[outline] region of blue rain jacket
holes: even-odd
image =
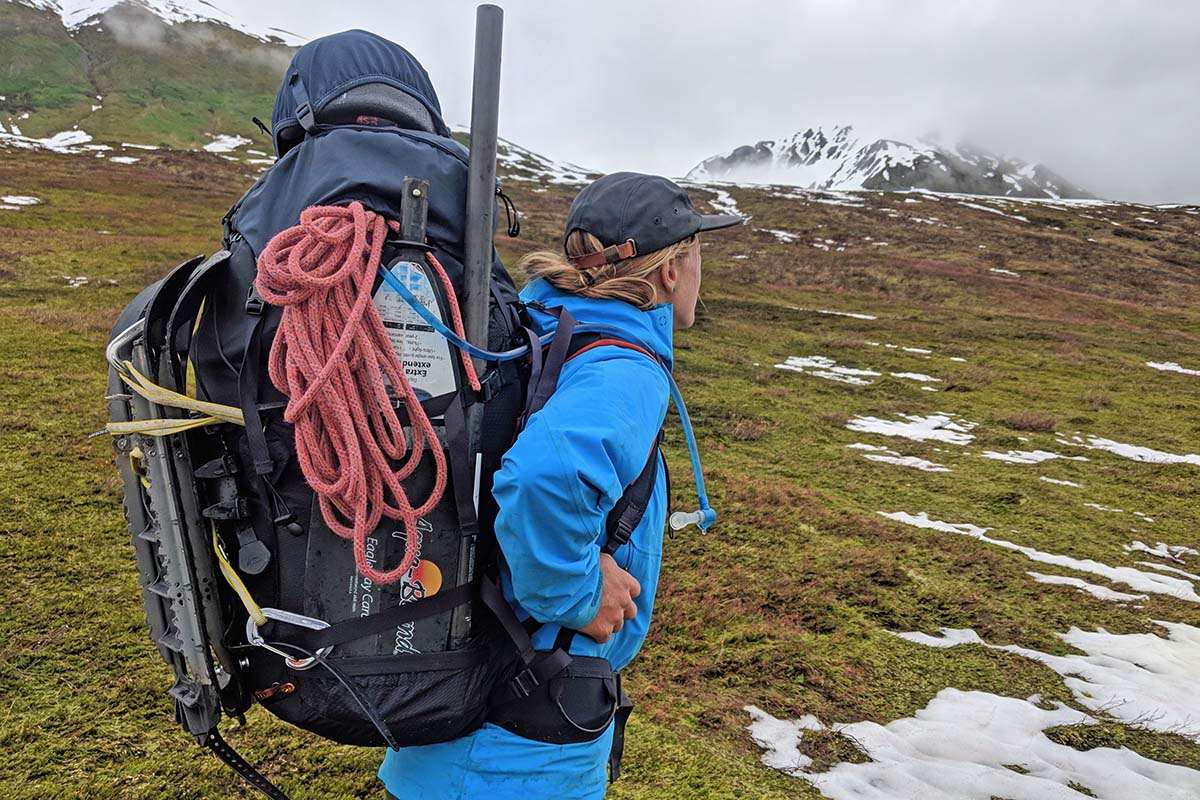
[[[641,353],[617,347],[599,347],[578,355],[565,365],[556,390],[542,410],[533,415],[497,471],[493,492],[500,508],[495,531],[507,563],[501,575],[503,591],[521,619],[531,616],[547,624],[534,637],[535,648],[550,650],[560,627],[582,628],[597,614],[601,598],[600,551],[608,512],[643,469],[665,417],[670,387],[662,367]],[[479,730],[452,742],[388,751],[378,774],[391,793],[402,799],[451,800],[455,798],[589,800],[605,796],[612,729],[593,742],[559,745],[531,741],[488,723]],[[617,671],[628,665],[639,651],[649,628],[660,570],[667,503],[665,470],[660,467],[658,479],[642,522],[613,558],[639,581],[638,613],[604,644],[576,635],[571,654],[606,657]],[[580,322],[615,326],[651,348],[670,368],[672,361],[673,307],[664,303],[644,312],[623,301],[582,298],[559,290],[540,280],[529,283],[521,298],[567,308]],[[536,333],[552,331],[557,321],[549,315],[532,311]]]

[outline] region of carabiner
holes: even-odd
[[[249,617],[246,624],[246,637],[249,644],[263,648],[284,658],[287,666],[300,671],[310,669],[333,649],[333,645],[319,649],[313,657],[298,659],[266,642],[261,636],[254,618]],[[260,609],[264,618],[315,630],[330,628],[329,622],[273,608],[264,607]]]

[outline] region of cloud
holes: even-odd
[[[291,60],[291,51],[281,47],[266,47],[244,48],[236,46],[228,37],[206,26],[190,24],[163,25],[159,20],[140,8],[119,5],[103,13],[103,25],[123,45],[148,51],[169,51],[183,41],[185,46],[219,51],[224,57],[251,67],[266,69],[283,74]]]
[[[965,137],[991,150],[1046,164],[1067,178],[1104,196],[1153,202],[1200,201],[1200,161],[1191,141],[1200,124],[1200,55],[1200,4],[1175,0],[1151,4],[1129,0],[904,0],[745,0],[740,3],[558,0],[509,0],[506,13],[500,134],[547,155],[604,170],[635,169],[681,175],[701,159],[745,143],[786,135],[814,123],[849,122],[902,137],[939,129],[945,138]],[[380,4],[350,0],[332,6],[308,0],[264,0],[238,15],[313,36],[360,25],[391,37],[408,48],[427,65],[450,120],[468,122],[475,2]]]

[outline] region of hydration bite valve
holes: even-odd
[[[716,512],[710,508],[703,508],[692,512],[675,512],[670,515],[669,524],[673,531],[678,531],[694,523],[704,532],[716,521]]]

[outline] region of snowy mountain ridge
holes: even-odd
[[[790,136],[735,148],[731,152],[705,159],[685,176],[690,180],[794,185],[810,189],[891,191],[913,189],[998,196],[1060,198],[1090,198],[1094,196],[1043,166],[1000,156],[968,144],[949,146],[922,137],[916,144],[863,133],[851,125],[811,126]]]
[[[99,17],[116,6],[124,4],[138,7],[153,14],[169,25],[194,22],[219,24],[263,41],[277,40],[289,46],[297,46],[304,43],[305,39],[296,34],[270,26],[259,30],[251,29],[217,6],[204,0],[15,0],[22,5],[58,14],[67,30],[75,30],[86,25],[99,25]]]

